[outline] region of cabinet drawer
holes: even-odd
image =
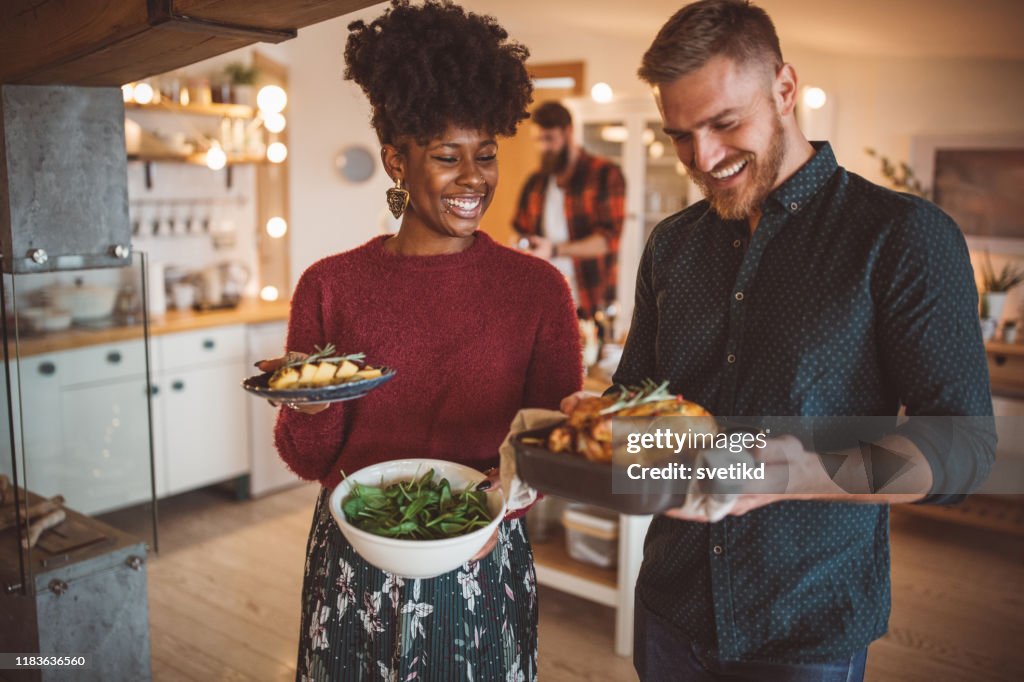
[[[85,347],[65,352],[58,368],[60,384],[64,386],[116,379],[131,376],[144,376],[146,372],[145,342],[141,339],[137,339],[114,344],[105,344]]]
[[[992,388],[994,393],[1006,392],[1015,394],[1024,391],[1024,359],[1023,355],[988,351],[988,363]]]
[[[197,365],[221,364],[233,361],[244,361],[246,344],[245,337],[245,329],[242,324],[233,326],[212,328],[204,330],[163,335],[155,338],[154,347],[158,347],[158,371],[165,371]]]

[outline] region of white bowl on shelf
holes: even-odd
[[[347,476],[331,493],[330,510],[344,536],[363,559],[382,570],[410,579],[435,577],[459,568],[484,547],[505,515],[506,506],[499,487],[487,493],[487,501],[492,520],[487,526],[460,536],[435,540],[414,540],[383,537],[358,529],[347,520],[342,505],[355,483],[372,486],[384,486],[401,481],[407,481],[423,475],[430,469],[435,470],[435,480],[447,478],[454,493],[475,486],[485,478],[484,474],[470,467],[442,460],[428,459],[401,459],[369,466]]]

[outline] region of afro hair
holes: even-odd
[[[508,34],[492,17],[468,13],[448,0],[429,0],[416,7],[407,0],[392,0],[391,6],[381,16],[369,23],[355,21],[349,25],[350,34],[345,47],[345,78],[356,82],[368,96],[373,110],[372,123],[382,144],[397,144],[401,138],[410,137],[422,145],[438,137],[451,125],[484,131],[491,135],[513,136],[519,122],[528,117],[527,107],[532,100],[532,84],[524,64],[529,55],[527,48],[508,39]]]

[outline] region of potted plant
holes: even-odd
[[[997,273],[992,265],[987,250],[981,267],[982,283],[982,302],[983,308],[982,319],[990,318],[997,322],[1001,319],[1003,310],[1008,292],[1024,281],[1024,271],[1013,264],[1007,262]]]
[[[231,86],[232,98],[234,103],[254,106],[255,99],[253,90],[259,74],[256,67],[239,62],[232,62],[225,67],[224,72]]]

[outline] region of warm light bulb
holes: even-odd
[[[623,143],[629,138],[628,129],[622,125],[604,125],[600,131],[600,136],[603,141],[614,143]]]
[[[279,133],[283,131],[286,126],[286,119],[281,113],[268,113],[263,116],[264,126],[270,133]]]
[[[820,109],[827,103],[827,95],[824,90],[818,87],[809,87],[804,90],[803,97],[804,105],[810,109]]]
[[[278,300],[279,296],[279,292],[277,288],[273,286],[269,285],[262,288],[260,292],[260,298],[265,301],[274,301]]]
[[[613,92],[611,86],[603,82],[598,82],[591,88],[591,96],[596,102],[605,103],[612,101],[613,97]]]
[[[275,217],[270,218],[266,224],[266,231],[269,236],[273,238],[281,238],[286,234],[288,227],[287,223],[283,218],[275,216]]]
[[[129,83],[122,86],[123,100],[126,103],[134,101],[134,83]]]
[[[665,149],[664,145],[661,141],[656,141],[650,144],[649,150],[649,154],[650,158],[655,159],[659,159],[664,155]]]
[[[655,131],[647,127],[642,134],[642,140],[645,145],[651,145],[655,141],[656,137]]]
[[[285,107],[287,103],[287,96],[285,92],[281,87],[274,85],[267,85],[260,89],[257,95],[257,104],[260,111],[265,114],[273,114],[280,113]]]
[[[288,151],[286,146],[280,142],[274,142],[268,146],[266,153],[267,159],[274,163],[282,163],[287,157]]]
[[[150,103],[153,101],[154,93],[152,86],[145,82],[141,82],[134,86],[134,98],[137,103],[145,105]]]
[[[223,149],[217,144],[215,144],[206,151],[206,165],[213,170],[219,170],[225,167],[227,161],[227,157]]]

